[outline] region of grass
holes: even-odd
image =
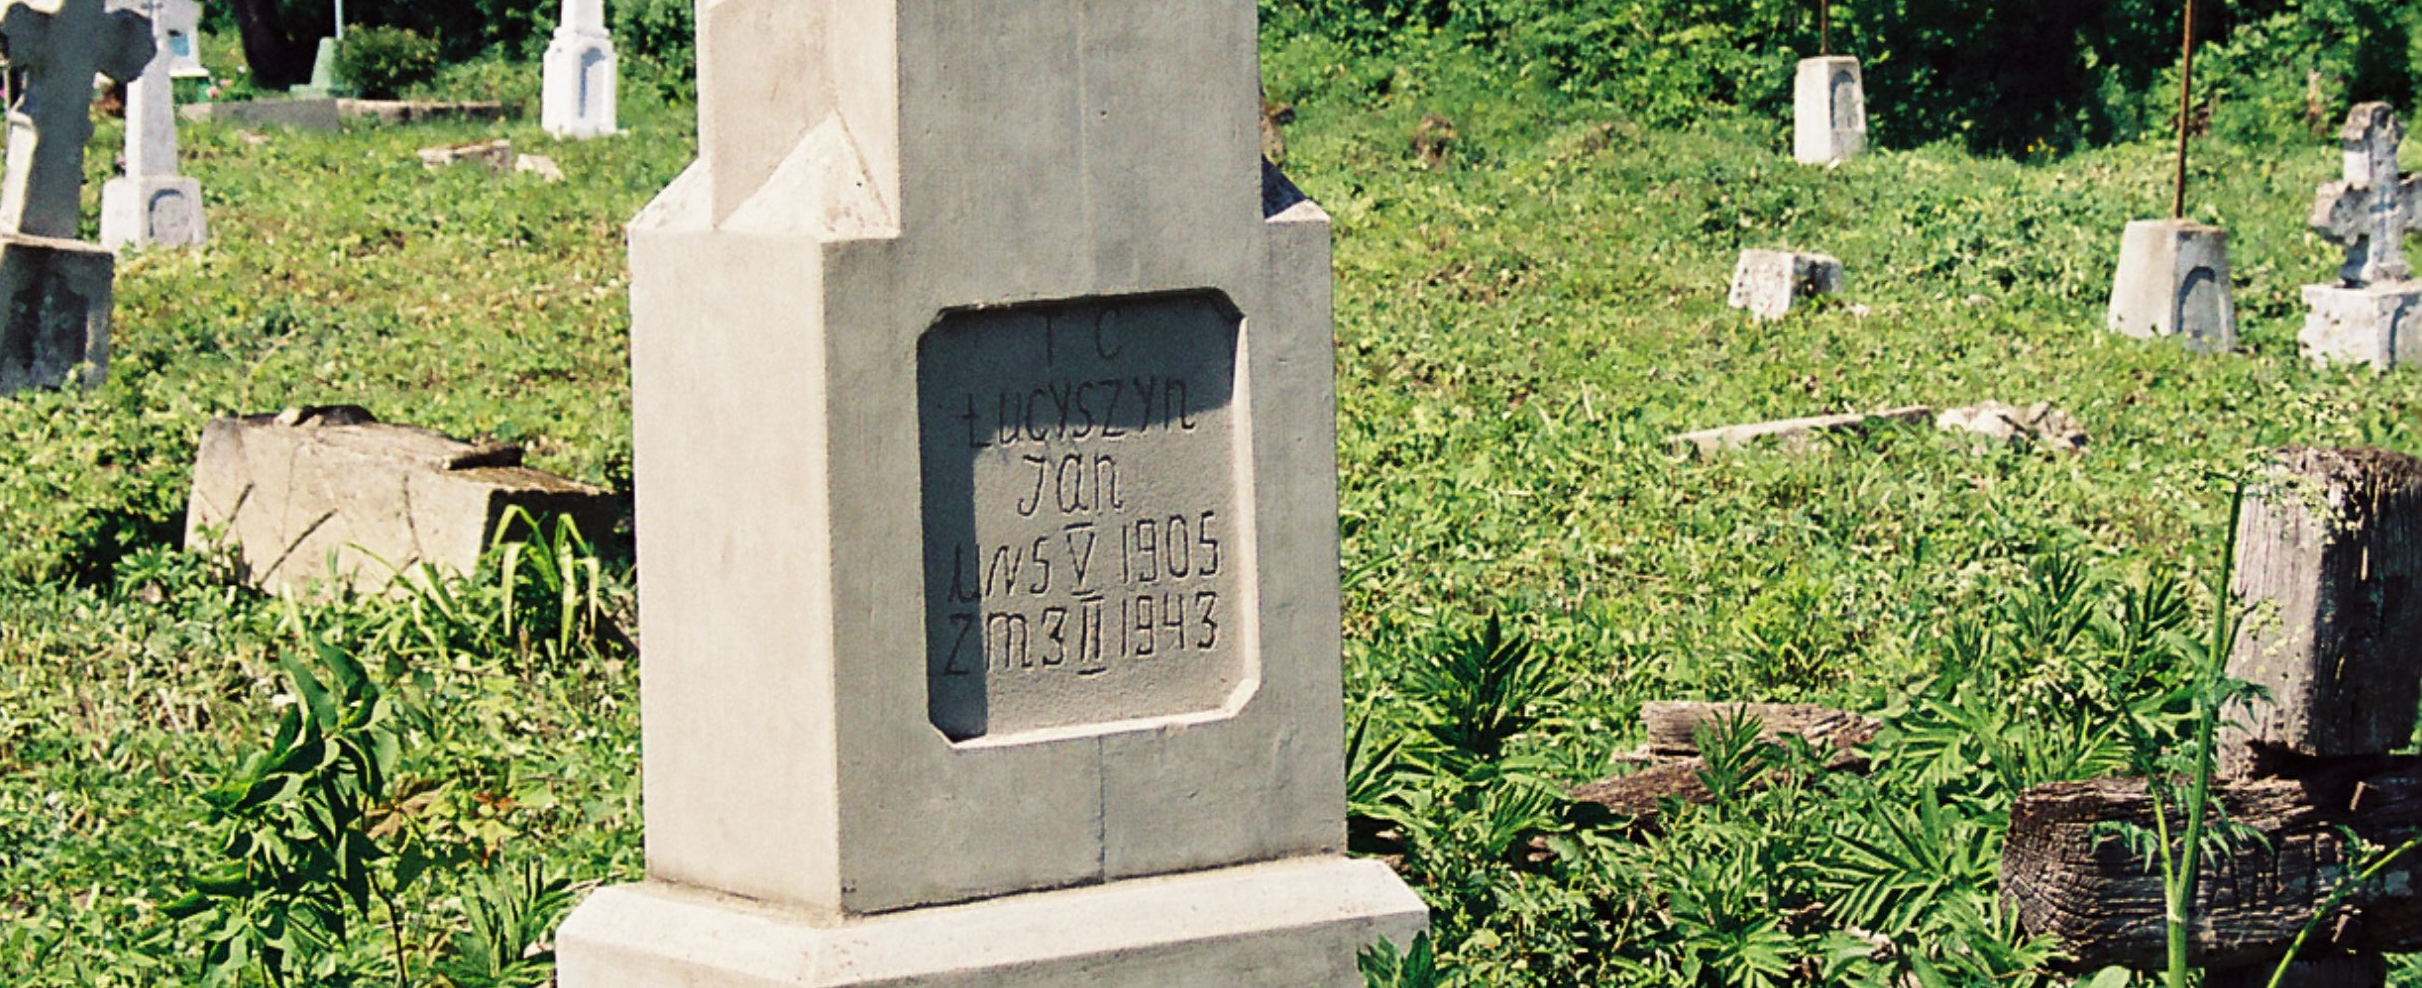
[[[2140,715],[2177,738],[2186,706],[2159,664],[2161,632],[2191,626],[2228,504],[2213,476],[2287,441],[2422,450],[2418,378],[2312,368],[2296,356],[2297,287],[2333,271],[2336,253],[2301,228],[2313,187],[2337,168],[2330,144],[2198,147],[2195,215],[2230,229],[2245,354],[2213,359],[2100,331],[2120,227],[2165,207],[2165,149],[2144,143],[2036,161],[1977,159],[1950,148],[1891,149],[1828,171],[1790,164],[1781,123],[1713,112],[1697,127],[1664,132],[1488,74],[1449,48],[1354,61],[1312,39],[1274,39],[1265,68],[1272,96],[1297,104],[1287,170],[1335,216],[1348,701],[1368,740],[1356,807],[1437,909],[1445,984],[1484,985],[2043,984],[2042,957],[1991,905],[2000,826],[2017,787],[2126,765],[2095,727]],[[287,605],[228,587],[212,562],[175,552],[194,439],[210,416],[340,400],[455,434],[527,442],[537,465],[624,490],[631,475],[621,224],[688,162],[694,139],[683,109],[640,101],[618,140],[556,145],[522,121],[309,134],[187,127],[185,171],[203,182],[215,239],[204,251],[140,255],[120,269],[116,359],[106,388],[0,401],[0,982],[31,987],[189,982],[206,930],[160,914],[218,855],[225,832],[202,797],[268,741],[296,686],[283,667],[329,642],[392,674],[398,696],[453,715],[417,721],[380,818],[426,868],[380,864],[402,896],[405,972],[426,983],[511,983],[507,974],[456,973],[501,870],[531,866],[575,887],[634,878],[640,868],[634,663],[612,640],[544,656],[496,630],[522,587],[492,569],[437,600]],[[1607,774],[1646,700],[1819,700],[1887,715],[1872,781],[1795,774],[1793,753],[1738,744],[1725,757],[1796,783],[1736,788],[1651,835],[1582,819],[1553,794]],[[2091,431],[2091,453],[1989,452],[1925,429],[1896,430],[1802,455],[1677,456],[1670,433],[1763,418],[1988,399],[2057,402]],[[1839,255],[1851,273],[1845,298],[1764,326],[1722,304],[1736,251],[1780,244]],[[562,162],[570,182],[420,170],[413,149],[498,133]],[[384,927],[328,953],[322,984],[395,977]],[[1458,136],[1444,171],[1422,167],[1408,145],[1427,114],[1450,118]],[[453,82],[527,98],[530,69],[488,66]],[[1498,668],[1509,688],[1478,697],[1423,671]],[[1468,724],[1499,724],[1486,762],[1456,755]],[[607,597],[627,594],[628,566],[612,564]]]

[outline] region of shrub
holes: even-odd
[[[424,83],[435,77],[440,67],[440,54],[437,42],[409,29],[370,27],[350,31],[338,51],[336,69],[338,75],[365,96],[375,98],[394,98],[410,87]]]
[[[639,70],[625,72],[626,79],[646,79],[668,100],[682,103],[695,98],[695,20],[691,0],[622,0],[612,8],[613,29],[621,57]]]

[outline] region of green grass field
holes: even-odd
[[[1361,844],[1396,859],[1435,907],[1441,973],[1392,974],[1394,985],[2067,985],[1994,904],[1994,867],[2011,797],[2029,785],[2125,769],[2122,719],[2175,740],[2185,719],[2179,638],[2203,626],[2228,509],[2222,477],[2285,442],[2422,449],[2422,377],[2315,369],[2297,357],[2298,287],[2334,271],[2337,253],[2302,228],[2313,188],[2338,168],[2332,144],[2197,147],[2194,215],[2230,229],[2245,353],[2216,359],[2100,330],[2121,227],[2166,205],[2167,151],[2147,143],[2021,163],[1946,148],[1892,149],[1828,171],[1790,163],[1784,123],[1715,113],[1692,129],[1650,130],[1604,108],[1545,96],[1442,50],[1378,68],[1301,40],[1268,52],[1270,96],[1297,104],[1286,169],[1335,219],[1348,694]],[[489,127],[358,128],[337,136],[187,127],[185,167],[206,189],[214,242],[201,252],[145,254],[120,268],[115,361],[104,389],[0,401],[0,983],[24,986],[200,984],[207,961],[250,984],[267,950],[302,983],[412,984],[543,984],[543,947],[570,894],[640,875],[635,655],[589,621],[628,617],[628,561],[606,560],[594,608],[562,605],[545,574],[487,572],[412,599],[290,604],[229,586],[222,563],[177,550],[194,439],[211,416],[340,401],[455,434],[528,443],[534,464],[623,490],[631,483],[622,225],[694,150],[686,109],[639,101],[618,140],[555,145],[528,118],[499,129],[524,150],[556,156],[570,182],[421,170],[414,148],[488,135]],[[1743,746],[1719,761],[1786,782],[1718,787],[1719,801],[1647,833],[1588,819],[1560,799],[1638,742],[1637,708],[1658,699],[1812,700],[1886,716],[1872,777],[1812,776],[1788,753]],[[1677,456],[1670,433],[1768,418],[1986,399],[2057,402],[2090,430],[2090,453],[1989,452],[1927,429],[1897,429],[1802,455]],[[285,766],[352,809],[379,849],[323,847],[304,817],[229,809],[284,716],[318,703],[291,669],[335,685],[349,661],[369,672],[348,737],[393,739],[374,786],[345,790],[335,744]],[[1765,245],[1821,250],[1847,263],[1848,293],[1777,324],[1755,324],[1722,299],[1736,252]],[[225,875],[232,832],[283,835],[239,850],[294,877],[288,888],[217,894],[220,910],[174,921],[167,905]],[[1410,136],[1433,113],[1458,133],[1442,171],[1417,161]],[[456,82],[527,97],[530,70],[488,68]],[[90,166],[95,197],[119,132],[105,125]]]

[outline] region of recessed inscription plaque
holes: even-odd
[[[918,363],[930,718],[952,740],[1210,711],[1223,707],[1248,675],[1237,624],[1242,606],[1233,407],[1239,319],[1216,295],[1184,295],[1046,304],[948,314],[920,342]]]

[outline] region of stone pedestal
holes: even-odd
[[[2232,304],[2226,230],[2186,220],[2132,221],[2126,229],[2107,321],[2108,329],[2137,338],[2182,337],[2191,348],[2209,352],[2226,352],[2236,348],[2236,328]]]
[[[1849,56],[1826,56],[1799,61],[1795,78],[1795,160],[1805,164],[1831,164],[1849,160],[1864,152],[1867,145],[1867,117],[1860,61]]]
[[[608,492],[523,466],[519,446],[464,443],[424,429],[381,423],[359,407],[338,406],[291,410],[282,414],[213,420],[200,437],[185,542],[198,549],[219,538],[234,548],[247,583],[275,592],[341,587],[367,592],[385,590],[399,573],[420,565],[468,573],[500,532],[508,532],[520,512],[535,520],[569,515],[592,543],[609,537],[616,512]]]
[[[659,884],[609,889],[592,897],[558,933],[560,983],[588,988],[918,986],[922,988],[1205,988],[1360,985],[1355,960],[1359,947],[1381,939],[1407,943],[1425,927],[1420,901],[1381,863],[1326,859],[1238,867],[831,922],[754,903]]]
[[[335,66],[339,44],[338,39],[332,38],[321,38],[318,44],[311,77],[308,83],[290,90],[291,95],[299,99],[325,99],[349,94],[348,88],[337,79]]]
[[[2306,356],[2326,364],[2366,364],[2381,370],[2422,359],[2422,282],[2408,281],[2352,287],[2337,285],[2311,285],[2302,292],[2310,311],[2299,339]]]
[[[176,247],[197,245],[207,241],[207,224],[198,180],[182,176],[159,177],[120,177],[104,184],[100,234],[101,243],[108,248],[141,245]]]
[[[0,301],[6,301],[6,319],[0,326],[0,397],[23,389],[78,385],[95,388],[105,379],[114,287],[114,253],[89,243],[0,233]]]
[[[199,183],[178,174],[178,138],[173,82],[180,28],[188,53],[199,10],[192,0],[115,0],[148,15],[156,43],[154,55],[136,80],[126,87],[126,175],[104,184],[100,230],[101,245],[114,249],[148,246],[182,247],[204,243],[207,232]]]
[[[560,139],[584,139],[611,135],[617,132],[618,61],[603,20],[602,0],[566,0],[564,19],[552,39],[543,59],[542,125],[548,133]]]
[[[1743,252],[1737,264],[1728,299],[1729,306],[1748,310],[1757,318],[1770,321],[1784,318],[1798,299],[1841,292],[1844,279],[1843,267],[1840,261],[1828,255],[1767,250],[1748,250]]]
[[[699,9],[700,159],[631,224],[633,397],[641,603],[649,621],[642,687],[648,868],[646,885],[598,894],[569,920],[559,946],[562,988],[930,986],[1357,988],[1356,950],[1382,935],[1404,941],[1426,923],[1417,899],[1383,867],[1346,860],[1329,219],[1258,155],[1256,4],[1252,1],[722,0]]]

